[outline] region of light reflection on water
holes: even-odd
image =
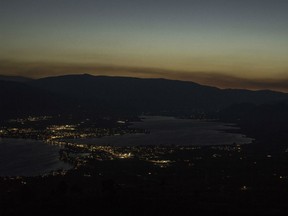
[[[246,144],[251,143],[253,139],[249,138],[242,134],[228,132],[224,130],[233,130],[238,129],[232,125],[225,125],[225,123],[208,121],[187,119],[179,119],[171,117],[155,116],[148,116],[141,122],[134,122],[132,127],[147,129],[151,132],[148,134],[128,134],[120,136],[114,136],[98,138],[81,139],[71,140],[71,142],[78,143],[82,143],[100,145],[125,146],[150,145],[160,145],[193,146],[197,145],[201,146],[206,145],[219,145],[242,144]]]
[[[147,134],[129,134],[118,136],[114,136],[98,138],[82,139],[69,140],[69,143],[103,145],[120,146],[139,146],[152,145],[169,146],[173,145],[178,146],[193,146],[216,145],[244,144],[251,143],[252,139],[244,135],[225,131],[228,130],[238,129],[230,125],[218,122],[211,122],[199,120],[183,119],[178,119],[170,117],[154,116],[155,117],[148,116],[141,122],[134,122],[132,127],[147,129],[151,132]],[[53,170],[62,169],[69,169],[71,166],[59,160],[59,146],[48,145],[40,141],[20,139],[0,139],[0,176],[13,176],[17,175],[32,176],[43,174]],[[156,165],[165,166],[169,165],[172,161],[153,161]],[[131,158],[130,153],[122,153],[119,158]]]
[[[24,139],[9,139],[5,138],[0,140],[0,176],[34,176],[44,174],[49,172],[53,170],[64,169],[69,169],[72,167],[70,165],[59,160],[59,147],[46,144],[44,142],[40,141]]]

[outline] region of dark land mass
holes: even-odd
[[[8,81],[21,82],[25,82],[32,81],[33,79],[21,76],[12,76],[0,75],[0,80],[4,81]]]
[[[255,151],[273,150],[285,151],[288,145],[288,101],[283,101],[277,103],[269,104],[257,105],[250,103],[240,104],[236,104],[229,107],[221,111],[219,114],[221,120],[224,121],[236,123],[241,129],[241,132],[251,137],[255,138]]]
[[[88,104],[94,107],[108,109],[115,112],[123,112],[164,114],[187,115],[197,113],[215,113],[230,105],[237,103],[249,103],[260,104],[273,102],[288,99],[288,94],[270,91],[259,91],[237,90],[227,89],[229,90],[222,90],[214,87],[199,85],[198,83],[161,79],[145,79],[121,77],[113,77],[82,75],[67,75],[69,76],[50,77],[32,81],[28,85],[36,86],[60,95],[76,100],[81,104]]]
[[[52,137],[62,136],[72,138],[100,136],[130,133],[148,133],[150,132],[128,128],[129,122],[139,120],[138,114],[158,114],[201,119],[211,117],[217,120],[234,123],[240,127],[240,132],[256,139],[252,144],[246,145],[187,147],[176,146],[98,147],[87,145],[67,145],[59,154],[60,159],[74,166],[72,170],[67,171],[59,170],[40,177],[1,177],[0,182],[0,215],[72,215],[76,214],[91,215],[253,215],[288,215],[288,157],[287,153],[288,141],[288,94],[270,91],[224,90],[188,82],[159,79],[144,79],[113,77],[96,77],[88,75],[72,75],[21,82],[0,81],[0,97],[1,129],[2,137],[16,137],[48,140]]]
[[[105,153],[96,150],[89,158],[82,158],[86,164],[64,174],[60,171],[54,175],[34,177],[2,178],[0,182],[0,196],[1,215],[17,215],[26,213],[30,215],[73,215],[77,214],[94,215],[113,215],[121,213],[127,215],[239,215],[287,215],[288,181],[287,165],[288,165],[287,153],[275,155],[257,154],[251,153],[249,149],[236,147],[207,147],[195,149],[190,148],[159,148],[151,146],[140,149],[143,154],[153,152],[159,159],[171,160],[171,163],[153,163],[141,160],[136,156],[130,159],[96,160],[101,155],[105,159]],[[122,148],[120,151],[131,150]]]
[[[0,119],[4,119],[16,117],[26,117],[30,115],[40,115],[72,115],[76,118],[82,118],[94,116],[128,115],[151,114],[159,115],[188,116],[199,118],[215,117],[218,112],[234,104],[245,103],[252,103],[256,105],[275,102],[288,99],[288,94],[266,90],[262,91],[236,90],[229,89],[223,90],[213,87],[196,84],[198,83],[160,79],[144,79],[121,77],[113,77],[82,75],[67,75],[58,77],[51,77],[35,80],[27,80],[24,82],[0,81],[1,102],[0,107]],[[20,80],[19,76],[13,79],[10,76],[9,80]]]
[[[8,81],[0,81],[0,96],[1,100],[0,105],[0,120],[5,120],[14,118],[18,118],[30,116],[47,115],[56,115],[60,113],[64,113],[68,111],[73,110],[69,107],[73,107],[73,102],[66,99],[51,92],[38,88],[30,86],[24,83]]]

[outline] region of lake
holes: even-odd
[[[70,140],[68,142],[99,145],[128,146],[163,145],[197,146],[210,145],[229,145],[234,143],[239,144],[246,144],[250,143],[254,140],[242,134],[236,133],[236,129],[239,129],[231,124],[225,124],[220,122],[188,119],[180,119],[172,117],[154,116],[143,116],[143,122],[133,122],[132,127],[147,129],[151,132],[147,134],[140,133],[136,134],[130,134],[97,138]],[[228,131],[235,130],[235,133],[227,132]]]
[[[24,139],[16,139],[0,138],[0,176],[35,176],[44,174],[49,172],[53,170],[62,169],[69,169],[72,167],[70,165],[59,160],[59,147],[50,145],[40,141]]]
[[[172,145],[185,146],[226,145],[235,144],[249,144],[254,140],[242,134],[227,132],[237,128],[232,125],[228,125],[220,122],[186,119],[180,119],[171,117],[155,116],[144,116],[142,122],[133,122],[132,127],[147,129],[151,132],[147,134],[142,133],[113,136],[98,138],[83,139],[65,140],[71,143],[79,143],[99,145],[124,146],[136,146],[155,145],[168,146]],[[62,169],[71,169],[70,165],[59,160],[59,151],[60,147],[47,144],[41,141],[21,139],[0,139],[0,176],[34,176],[48,173],[53,170]]]

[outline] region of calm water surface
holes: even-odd
[[[131,134],[98,138],[88,139],[69,140],[69,142],[76,143],[82,143],[98,145],[126,146],[149,145],[181,145],[185,146],[194,145],[227,145],[235,143],[238,144],[247,144],[252,142],[252,139],[241,134],[226,132],[224,131],[228,129],[238,129],[230,125],[225,125],[224,123],[203,121],[202,120],[180,119],[171,117],[153,116],[145,116],[142,122],[134,122],[132,126],[133,127],[148,129],[151,133],[147,134]],[[14,176],[18,175],[29,176],[41,175],[57,169],[68,169],[72,167],[70,165],[59,160],[59,147],[46,144],[40,141],[21,139],[0,139],[0,176]]]
[[[0,139],[0,176],[34,176],[44,174],[49,172],[53,170],[62,169],[69,169],[72,167],[70,165],[59,160],[59,147],[50,145],[45,143],[41,141],[30,140],[26,139]]]
[[[133,127],[148,129],[151,133],[147,134],[131,134],[107,137],[88,139],[83,139],[71,140],[71,142],[80,143],[86,143],[98,145],[114,145],[118,146],[145,145],[181,145],[185,146],[194,145],[229,145],[234,143],[239,144],[246,144],[251,143],[253,139],[249,138],[242,134],[228,132],[224,130],[230,130],[237,129],[235,126],[217,122],[199,120],[183,119],[179,119],[171,117],[155,116],[145,116],[142,122],[134,122],[132,126]]]

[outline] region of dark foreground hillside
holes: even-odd
[[[268,215],[288,215],[288,190],[287,153],[275,155],[259,154],[253,154],[246,148],[234,146],[210,147],[192,149],[178,148],[160,148],[152,147],[141,148],[142,152],[149,151],[159,155],[158,160],[170,160],[170,163],[145,162],[136,157],[128,159],[100,160],[92,159],[99,157],[100,152],[94,152],[90,158],[82,158],[87,162],[82,166],[65,174],[61,171],[55,172],[54,175],[30,178],[19,177],[15,178],[1,178],[0,183],[0,216],[25,214],[32,215],[73,215],[77,214],[86,215],[174,215],[253,215],[257,216]]]

